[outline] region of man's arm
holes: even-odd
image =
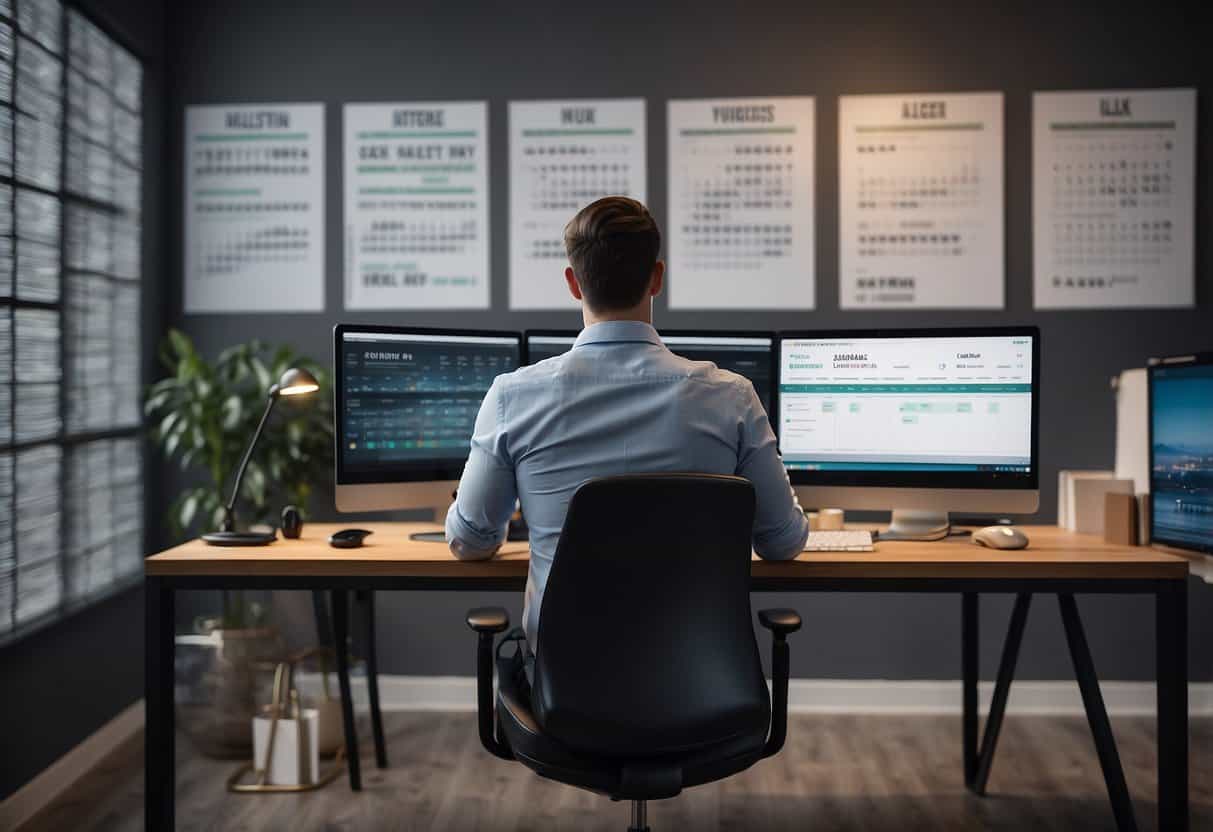
[[[753,549],[762,558],[772,560],[792,559],[803,550],[808,534],[808,522],[796,498],[777,448],[777,444],[766,413],[752,385],[746,382],[743,387],[739,453],[737,474],[749,480],[755,489],[756,511],[753,532]]]
[[[452,553],[461,560],[482,560],[491,558],[505,539],[509,519],[514,510],[517,495],[514,469],[506,448],[505,434],[502,424],[502,402],[499,384],[495,381],[482,402],[471,441],[470,454],[461,478],[455,501],[449,509],[446,520],[446,537]]]

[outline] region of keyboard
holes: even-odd
[[[865,551],[874,551],[874,546],[871,532],[866,530],[816,530],[810,532],[803,551],[818,552]]]

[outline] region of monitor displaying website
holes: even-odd
[[[778,436],[785,466],[791,470],[828,471],[938,471],[1027,473],[1031,471],[1033,350],[1032,339],[1025,335],[1001,335],[988,337],[783,338],[780,353]]]
[[[467,459],[473,428],[481,403],[496,376],[517,369],[520,359],[520,337],[374,332],[344,332],[339,343],[341,392],[338,417],[339,449],[343,471],[356,474],[403,468],[432,466],[436,461],[459,461]]]

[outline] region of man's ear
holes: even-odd
[[[564,274],[569,291],[573,298],[579,301],[583,300],[582,292],[576,277],[571,267],[566,267]]]
[[[649,295],[653,297],[657,296],[662,291],[664,284],[664,276],[665,266],[663,261],[657,260],[652,271],[649,291]]]

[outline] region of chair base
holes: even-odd
[[[647,824],[647,802],[643,800],[633,800],[631,803],[631,823],[626,832],[651,832],[650,828]]]

